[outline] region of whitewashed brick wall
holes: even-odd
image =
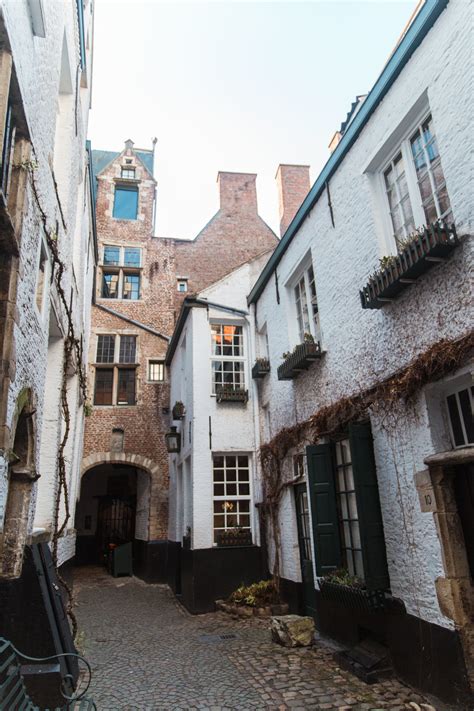
[[[472,157],[473,74],[465,69],[472,65],[472,34],[465,28],[472,27],[472,4],[463,0],[452,0],[388,92],[330,182],[335,224],[332,228],[326,195],[319,199],[277,267],[282,302],[278,306],[272,277],[257,304],[257,326],[267,324],[272,370],[264,382],[260,404],[270,407],[271,436],[327,405],[383,379],[442,338],[455,338],[466,333],[472,324],[473,311],[467,265],[472,264],[473,195]],[[386,238],[380,231],[379,206],[365,171],[387,142],[401,121],[424,94],[430,107],[455,221],[463,242],[448,262],[436,267],[382,310],[362,310],[358,292],[378,266],[378,259],[387,253]],[[440,613],[434,589],[435,578],[442,574],[441,550],[432,513],[421,513],[413,480],[415,471],[424,468],[423,458],[437,450],[428,421],[424,393],[419,394],[413,417],[394,423],[387,433],[374,417],[372,421],[382,509],[393,594],[404,601],[408,610],[431,622],[449,627],[452,623]],[[296,345],[295,320],[291,295],[284,285],[309,251],[315,271],[324,356],[293,382],[278,382],[277,371],[283,353]],[[284,536],[283,576],[299,580],[299,564],[294,535]],[[287,494],[282,506],[282,531],[294,531],[294,507]]]

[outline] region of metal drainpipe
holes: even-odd
[[[259,500],[261,495],[260,478],[259,474],[260,470],[258,455],[260,445],[259,409],[257,380],[251,377],[251,370],[256,358],[256,330],[255,303],[250,306],[250,315],[246,319],[249,325],[249,352],[250,356],[249,371],[249,376],[252,381],[253,424],[254,428],[255,456],[255,464],[254,469],[255,473],[254,488],[254,505],[257,492],[257,482],[258,484],[258,494]],[[261,544],[260,537],[259,512],[255,507],[254,523],[255,521],[254,531],[256,543]]]

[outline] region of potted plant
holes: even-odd
[[[172,410],[172,414],[173,420],[182,420],[184,417],[186,413],[186,409],[184,403],[180,401],[176,401],[174,405]]]

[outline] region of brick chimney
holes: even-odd
[[[277,181],[279,194],[280,230],[280,236],[284,234],[310,189],[309,165],[298,165],[280,164],[275,177]]]
[[[220,206],[221,210],[257,213],[256,174],[225,172],[218,172],[217,182],[219,186]]]

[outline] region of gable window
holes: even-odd
[[[302,343],[306,340],[306,334],[311,335],[315,341],[320,341],[320,329],[314,270],[312,265],[311,265],[301,273],[293,289],[295,307],[296,311],[298,334],[299,342]]]
[[[163,360],[149,360],[148,365],[148,380],[151,382],[163,382],[165,378],[165,366]]]
[[[128,179],[135,179],[135,168],[133,167],[128,166],[126,167],[122,167],[121,170],[121,178]]]
[[[228,529],[237,528],[251,530],[250,511],[251,498],[250,493],[250,472],[248,455],[240,455],[220,454],[213,456],[213,519],[214,543],[218,542],[219,533]]]
[[[136,405],[136,368],[131,366],[136,366],[136,347],[137,337],[132,335],[99,334],[97,341],[95,376],[94,405]],[[103,364],[111,365],[114,367],[103,367]]]
[[[417,227],[432,224],[439,220],[446,222],[452,221],[452,213],[433,124],[432,116],[430,114],[413,129],[400,144],[383,171],[383,179],[391,228],[399,251],[403,247],[403,243]]]
[[[138,211],[138,188],[134,185],[117,185],[115,188],[113,212],[113,217],[119,219],[136,220]]]
[[[141,261],[141,249],[136,247],[124,247],[109,245],[104,245],[103,262],[105,268],[102,269],[102,285],[101,294],[102,298],[112,298],[119,299],[136,300],[140,299],[140,289],[141,277],[140,273]]]
[[[183,293],[187,292],[188,288],[187,280],[185,279],[178,279],[177,282],[177,291],[181,293]]]
[[[446,400],[449,418],[449,422],[451,438],[453,445],[456,448],[474,444],[474,386],[461,388],[447,396]]]
[[[243,327],[239,325],[221,324],[211,324],[212,354],[212,393],[215,394],[217,389],[223,386],[227,386],[232,389],[239,390],[245,388],[244,366]]]
[[[314,549],[317,575],[321,577],[338,569],[345,568],[351,576],[355,576],[364,582],[368,590],[388,590],[389,581],[384,536],[371,434],[370,423],[350,423],[348,437],[337,442],[306,447],[310,502],[312,514]]]

